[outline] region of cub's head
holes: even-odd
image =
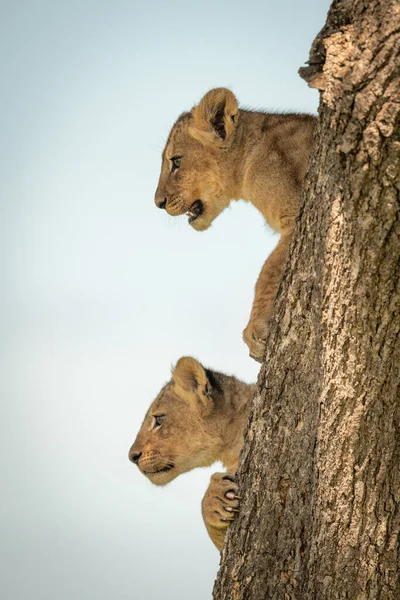
[[[191,357],[182,357],[173,371],[171,381],[166,384],[149,408],[137,437],[129,452],[129,458],[151,482],[157,485],[165,485],[179,475],[196,467],[211,465],[216,460],[213,451],[216,441],[207,431],[207,420],[213,413],[213,400],[219,389],[210,371],[203,368],[201,364]]]
[[[155,203],[159,208],[163,208],[172,216],[188,214],[190,226],[199,231],[207,229],[211,223],[229,203],[232,197],[229,190],[232,186],[231,173],[229,167],[229,152],[234,141],[239,115],[237,100],[230,90],[223,88],[217,88],[208,92],[190,112],[182,114],[173,126],[163,153],[161,173],[155,197]]]

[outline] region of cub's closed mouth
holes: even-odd
[[[144,470],[143,473],[146,475],[153,475],[161,473],[166,472],[174,468],[174,465],[167,465],[167,466],[155,471],[148,471]]]

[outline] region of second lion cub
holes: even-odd
[[[195,468],[208,466],[217,461],[222,462],[228,472],[214,474],[202,502],[202,514],[208,533],[217,548],[221,550],[228,525],[238,508],[237,487],[235,477],[240,451],[243,445],[243,430],[248,418],[251,400],[254,394],[255,385],[243,383],[236,378],[206,369],[193,357],[181,357],[174,368],[171,381],[165,385],[150,407],[134,443],[129,452],[129,458],[151,482],[157,485],[165,485],[181,474]]]
[[[156,206],[164,209],[172,216],[188,214],[190,226],[199,231],[207,229],[215,218],[234,200],[243,199],[252,203],[263,215],[270,226],[282,235],[278,244],[263,266],[255,288],[255,295],[249,322],[243,334],[251,355],[259,361],[263,357],[267,327],[278,285],[281,277],[299,206],[300,191],[307,168],[312,145],[315,117],[305,114],[270,114],[263,112],[240,109],[233,93],[226,88],[217,88],[208,92],[192,110],[181,115],[173,126],[162,156],[162,167],[155,198]]]

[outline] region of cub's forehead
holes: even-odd
[[[174,396],[172,382],[169,382],[163,387],[158,395],[151,405],[148,411],[148,415],[149,414],[153,413],[158,410],[162,407],[167,407],[170,402]]]
[[[175,148],[182,144],[188,137],[188,125],[193,115],[189,112],[183,112],[178,118],[171,130],[164,149],[162,156],[164,158],[166,154],[168,148],[168,154],[173,153]]]

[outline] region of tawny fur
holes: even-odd
[[[192,357],[182,357],[173,371],[171,381],[165,385],[150,407],[134,443],[129,452],[129,458],[151,482],[157,485],[165,485],[181,474],[197,467],[206,467],[220,460],[229,472],[214,474],[202,502],[202,514],[208,532],[216,547],[221,550],[228,525],[238,508],[237,486],[234,479],[240,451],[243,445],[243,431],[246,423],[255,386],[241,382],[237,378],[206,369]]]
[[[163,153],[161,174],[155,197],[156,204],[174,216],[188,213],[192,218],[190,223],[194,229],[201,231],[207,229],[215,218],[234,200],[242,199],[251,202],[263,215],[269,225],[281,235],[278,245],[264,264],[255,287],[255,296],[249,322],[243,334],[252,356],[258,360],[263,358],[268,323],[277,289],[283,270],[299,206],[300,191],[306,172],[312,145],[315,117],[304,114],[275,114],[239,109],[237,101],[232,92],[224,88],[216,88],[207,93],[196,107],[181,115],[173,126]],[[201,201],[201,213],[195,211],[197,201]],[[179,164],[174,165],[172,158],[180,158]]]

